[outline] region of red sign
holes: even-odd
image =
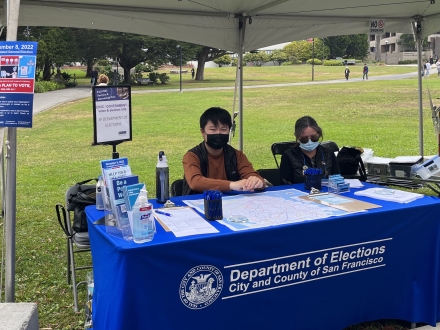
[[[24,93],[33,93],[34,89],[34,80],[32,79],[9,79],[5,78],[7,79],[0,79],[0,92]]]

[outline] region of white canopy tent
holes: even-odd
[[[116,31],[141,34],[178,40],[237,52],[241,59],[244,52],[271,45],[289,41],[309,38],[353,34],[369,33],[370,19],[385,19],[385,30],[390,32],[413,33],[414,22],[418,22],[419,31],[417,37],[418,41],[423,37],[440,30],[440,5],[433,0],[392,1],[388,0],[332,0],[322,1],[300,0],[120,0],[21,0],[0,0],[0,25],[8,27],[8,40],[16,40],[16,24],[23,26],[50,26],[84,28]],[[9,145],[6,200],[6,244],[11,250],[6,259],[6,301],[14,301],[15,236],[16,134],[15,128],[8,128]],[[239,102],[239,123],[240,130],[239,149],[243,147],[243,106],[242,70],[239,70],[240,83]],[[422,129],[421,78],[419,73],[419,109],[420,131]],[[423,134],[419,133],[421,155],[423,153]],[[421,58],[420,42],[418,42],[419,54],[419,62]]]

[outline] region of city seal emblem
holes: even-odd
[[[206,307],[213,303],[220,295],[222,290],[224,281],[223,276],[219,269],[210,265],[201,265],[194,267],[186,273],[181,282],[179,289],[179,295],[182,302],[185,306],[191,309],[201,309]]]

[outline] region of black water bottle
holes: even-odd
[[[164,204],[169,198],[169,171],[167,159],[163,151],[160,151],[159,153],[157,165],[156,170],[156,198],[158,203]]]

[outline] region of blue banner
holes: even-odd
[[[37,42],[21,41],[9,41],[0,43],[0,127],[32,127],[33,107],[33,98],[36,66]]]

